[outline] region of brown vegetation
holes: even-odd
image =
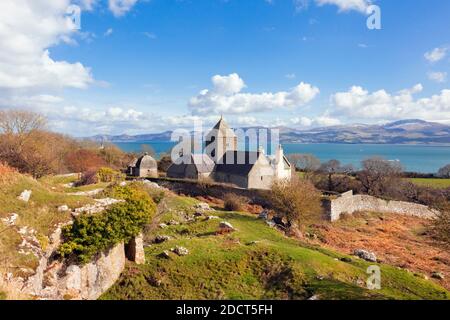
[[[322,215],[321,198],[321,193],[309,181],[296,178],[294,178],[290,181],[283,181],[275,182],[272,187],[271,192],[268,193],[268,199],[271,204],[272,208],[280,218],[284,218],[288,221],[288,225],[292,227],[296,225],[300,225],[313,218]]]
[[[51,174],[58,174],[70,172],[86,172],[107,166],[116,169],[123,169],[131,157],[115,146],[109,145],[101,147],[97,143],[86,141],[77,141],[69,137],[46,130],[46,119],[40,115],[32,112],[24,111],[5,110],[0,112],[0,161],[5,163],[23,173],[29,174],[36,178]]]
[[[244,197],[231,193],[229,193],[224,196],[224,209],[228,211],[243,211],[246,206],[248,202],[248,199]]]
[[[440,280],[440,284],[450,290],[450,250],[435,239],[434,234],[428,231],[432,226],[432,221],[413,217],[394,214],[362,213],[356,213],[333,223],[327,222],[317,223],[310,228],[306,238],[310,242],[336,250],[346,254],[352,254],[357,249],[364,249],[374,252],[381,261],[388,264],[409,270],[420,275],[425,275],[429,277],[435,272],[440,272],[445,276],[445,280]]]

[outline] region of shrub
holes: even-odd
[[[321,194],[314,186],[311,182],[294,177],[291,181],[279,181],[275,182],[267,196],[272,208],[280,218],[286,218],[290,227],[303,223],[317,216],[321,216],[322,212],[321,201]]]
[[[120,172],[107,167],[102,167],[104,168],[100,168],[97,172],[97,177],[99,182],[113,182],[122,181],[126,178],[124,174]]]
[[[441,209],[440,213],[433,223],[433,230],[435,235],[437,239],[449,245],[450,245],[450,206],[448,203],[447,206]]]
[[[77,186],[82,186],[94,184],[98,183],[99,181],[96,170],[88,170],[81,175],[81,179],[74,184]]]
[[[224,206],[225,210],[230,211],[242,211],[248,202],[247,198],[231,193],[229,193],[224,196]]]
[[[118,187],[115,194],[119,198],[125,200],[125,202],[114,205],[102,213],[93,215],[83,215],[76,218],[73,224],[64,228],[63,231],[64,243],[59,247],[58,252],[62,257],[73,255],[77,257],[79,262],[84,264],[90,261],[96,254],[109,248],[120,242],[127,242],[140,233],[145,225],[149,224],[156,211],[156,205],[148,195],[144,192],[131,186],[125,186],[123,187]]]

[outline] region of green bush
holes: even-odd
[[[121,181],[125,179],[125,174],[107,167],[103,167],[98,170],[97,175],[99,182],[114,182]]]
[[[118,243],[130,241],[132,237],[136,236],[141,232],[145,225],[149,224],[156,211],[156,206],[152,199],[144,192],[131,186],[116,186],[113,191],[115,191],[115,197],[126,201],[112,206],[101,214],[85,215],[76,218],[73,224],[63,229],[64,243],[59,247],[58,252],[62,257],[73,255],[77,256],[80,263],[88,263],[97,253],[107,249]]]

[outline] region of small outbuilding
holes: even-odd
[[[146,153],[144,155],[136,159],[129,164],[127,172],[130,176],[139,177],[157,177],[158,175],[157,165],[157,161],[151,156]]]

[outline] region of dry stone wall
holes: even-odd
[[[408,202],[396,201],[389,201],[366,195],[354,195],[352,191],[342,194],[339,198],[331,200],[325,207],[329,210],[329,216],[331,221],[335,221],[339,220],[340,216],[345,213],[350,214],[360,211],[366,211],[388,213],[393,213],[418,217],[427,219],[431,219],[435,217],[438,211],[431,209],[427,206]]]

